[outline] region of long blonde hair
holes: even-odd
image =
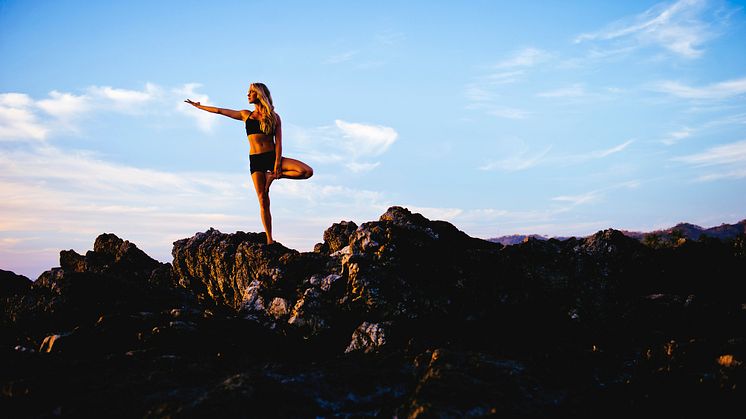
[[[275,113],[271,95],[269,90],[264,83],[251,83],[255,88],[259,102],[256,106],[260,108],[260,128],[266,135],[271,135],[275,132],[276,122],[276,113]]]

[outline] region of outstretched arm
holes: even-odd
[[[250,111],[247,110],[242,110],[238,111],[230,109],[201,105],[200,102],[194,102],[189,99],[186,99],[185,102],[194,106],[200,109],[208,112],[215,113],[239,120],[245,120]]]

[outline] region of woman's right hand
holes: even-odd
[[[200,102],[194,102],[189,99],[186,99],[185,102],[199,108],[200,104]]]

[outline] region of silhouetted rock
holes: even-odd
[[[60,267],[45,272],[35,281],[0,270],[0,378],[3,390],[0,408],[3,417],[104,416],[114,411],[123,416],[172,417],[230,416],[459,417],[477,416],[580,417],[631,416],[636,414],[721,416],[742,404],[746,363],[746,288],[741,277],[746,265],[744,234],[724,241],[712,237],[693,240],[681,235],[673,245],[650,246],[611,228],[584,238],[560,240],[530,237],[510,247],[470,237],[448,222],[430,220],[401,207],[391,207],[378,220],[363,223],[341,222],[329,227],[314,252],[298,252],[278,244],[266,245],[264,234],[237,232],[228,235],[212,229],[174,243],[172,264],[156,262],[133,244],[112,234],[102,234],[84,256],[70,249],[60,252]]]
[[[30,279],[24,276],[16,274],[10,271],[0,270],[0,298],[24,293],[30,290],[33,283]]]
[[[350,236],[356,231],[357,225],[351,221],[341,221],[340,223],[336,223],[323,232],[323,238],[324,242],[316,245],[315,251],[327,253],[335,253],[349,245]]]

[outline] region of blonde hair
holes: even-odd
[[[252,83],[251,86],[254,86],[259,100],[259,104],[256,104],[257,108],[261,108],[260,111],[261,116],[260,121],[260,128],[266,135],[271,135],[275,132],[276,120],[276,113],[275,113],[271,95],[269,90],[264,83]]]

